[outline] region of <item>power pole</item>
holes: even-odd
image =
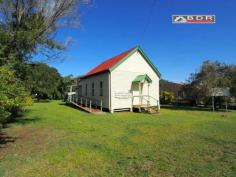
[[[214,102],[214,96],[212,96],[212,107],[213,113],[215,111]]]
[[[225,97],[225,102],[226,108],[226,112],[228,112],[228,108],[227,97]]]

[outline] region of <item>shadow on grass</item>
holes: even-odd
[[[161,108],[169,109],[173,110],[177,110],[190,111],[207,111],[211,112],[213,110],[210,108],[202,107],[198,107],[184,106],[169,105],[161,105]]]
[[[7,124],[5,124],[4,123],[3,128],[8,128],[10,124],[15,123],[24,125],[25,124],[35,122],[40,120],[41,118],[37,116],[30,118],[27,117],[27,115],[30,111],[30,109],[28,109],[24,110],[23,112],[21,112],[17,115],[15,115],[11,116],[7,122]]]
[[[0,132],[0,150],[2,147],[3,149],[5,145],[9,143],[14,143],[16,139],[15,137],[11,137],[6,135],[6,133],[2,132]]]
[[[41,118],[37,116],[36,116],[32,118],[22,117],[14,118],[16,119],[12,122],[15,123],[23,125],[36,122],[40,120]]]
[[[69,105],[64,102],[60,102],[62,103],[58,103],[58,105],[67,106]]]
[[[52,101],[48,99],[47,99],[43,100],[34,100],[35,103],[48,103]]]

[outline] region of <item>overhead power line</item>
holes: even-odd
[[[146,22],[144,26],[143,30],[140,36],[140,38],[139,45],[143,40],[144,38],[148,28],[151,22],[152,17],[153,13],[157,0],[153,0],[150,8],[149,13],[147,17]]]

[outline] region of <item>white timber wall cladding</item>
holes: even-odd
[[[160,78],[158,76],[152,68],[138,51],[133,54],[116,68],[111,72],[111,105],[112,109],[129,108],[131,108],[131,99],[121,99],[114,97],[115,93],[120,91],[125,92],[131,92],[132,88],[132,81],[139,75],[146,74],[151,78],[152,82],[153,83],[150,83],[149,91],[149,95],[153,97],[158,100],[159,100],[159,82]],[[147,83],[145,83],[143,90],[143,94],[146,95],[148,94],[147,91],[148,90]],[[150,103],[152,106],[156,106],[157,104],[156,100],[150,99]],[[136,94],[138,94],[137,91]]]
[[[106,73],[102,73],[87,77],[88,78],[84,78],[79,82],[79,86],[82,86],[82,96],[86,97],[93,99],[100,100],[102,100],[103,104],[103,107],[109,109],[109,72],[104,72]],[[100,96],[100,82],[104,83],[103,84],[103,96]],[[94,83],[94,97],[92,94],[92,83]],[[87,85],[87,96],[86,95],[86,83]]]

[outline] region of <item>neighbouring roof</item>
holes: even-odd
[[[148,75],[146,74],[142,75],[138,75],[133,81],[134,82],[143,82],[147,81],[149,83],[153,82],[152,81]]]
[[[105,61],[100,64],[93,69],[89,71],[89,72],[79,78],[84,78],[89,76],[101,73],[107,71],[111,71],[115,68],[126,59],[135,52],[138,51],[141,53],[149,64],[157,74],[159,76],[161,76],[160,72],[157,69],[151,62],[149,58],[148,58],[140,47],[135,47],[133,48],[128,50],[120,54]]]

